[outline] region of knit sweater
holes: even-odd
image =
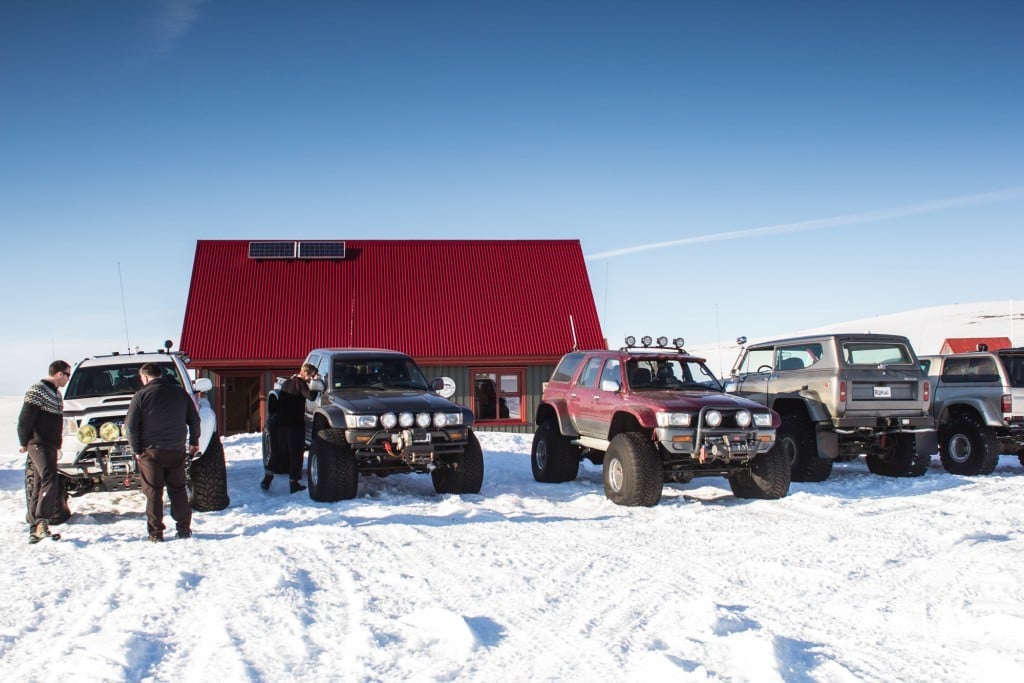
[[[17,427],[19,442],[22,448],[32,444],[39,444],[59,449],[62,443],[63,425],[63,399],[55,385],[44,379],[30,387],[25,396]]]

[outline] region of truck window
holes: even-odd
[[[600,367],[603,359],[599,357],[595,357],[588,360],[577,383],[578,386],[586,388],[596,387],[599,374]]]
[[[580,365],[584,357],[583,353],[569,353],[559,363],[552,375],[549,381],[562,382],[569,382]]]
[[[852,365],[908,364],[913,364],[913,357],[906,345],[898,342],[861,342],[852,341],[842,343],[842,356],[846,363]]]
[[[946,360],[941,377],[942,381],[948,383],[990,383],[1000,381],[994,359],[989,357],[959,358],[951,357]]]
[[[608,359],[601,373],[601,382],[608,380],[617,381],[621,386],[622,382],[621,362],[617,359]]]
[[[765,348],[763,349],[753,349],[749,350],[745,357],[739,370],[740,374],[757,373],[762,366],[766,366],[770,368],[774,367],[774,348]]]

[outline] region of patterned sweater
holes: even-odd
[[[53,384],[46,380],[42,380],[29,388],[25,395],[24,402],[18,421],[17,431],[21,447],[26,447],[30,444],[37,444],[59,449],[62,443],[63,425],[63,400],[61,394]]]

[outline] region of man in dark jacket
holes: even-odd
[[[317,376],[317,368],[313,365],[305,362],[300,369],[299,373],[286,380],[279,391],[278,426],[278,446],[289,464],[290,492],[294,493],[306,489],[300,482],[303,466],[305,442],[305,405],[309,395],[309,382]],[[261,483],[263,489],[268,490],[274,476],[273,472],[268,468]]]
[[[62,444],[63,428],[63,400],[59,390],[67,384],[71,369],[67,362],[59,360],[50,364],[48,377],[31,386],[26,393],[23,406],[19,416],[17,429],[20,447],[18,451],[29,454],[25,466],[34,468],[36,485],[30,493],[27,520],[30,526],[30,543],[35,543],[47,537],[59,540],[60,534],[51,534],[48,521],[57,511],[57,506],[62,504],[57,466],[58,452]]]
[[[166,485],[170,502],[171,517],[176,521],[177,538],[191,538],[191,510],[187,494],[186,467],[186,427],[187,431],[188,455],[197,455],[201,423],[195,403],[187,391],[173,380],[163,375],[159,365],[146,362],[138,372],[143,386],[134,395],[128,409],[125,422],[129,444],[138,461],[146,505],[148,541],[163,542],[163,490]]]

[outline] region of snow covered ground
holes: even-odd
[[[585,463],[576,482],[549,486],[532,481],[529,463],[530,435],[481,434],[487,471],[480,495],[437,496],[425,475],[363,479],[357,499],[333,504],[313,503],[305,493],[289,495],[284,477],[263,493],[259,435],[226,438],[231,507],[221,512],[196,514],[193,540],[146,543],[142,493],[97,494],[75,499],[63,540],[29,546],[24,522],[23,463],[13,432],[21,397],[0,397],[0,487],[0,582],[0,681],[290,681],[1024,681],[1024,471],[1016,456],[1004,456],[992,476],[972,478],[947,475],[936,458],[921,479],[890,479],[869,474],[862,460],[838,465],[826,483],[793,485],[789,497],[776,501],[737,500],[723,478],[667,486],[661,504],[651,509],[618,508],[604,498],[599,469]]]

